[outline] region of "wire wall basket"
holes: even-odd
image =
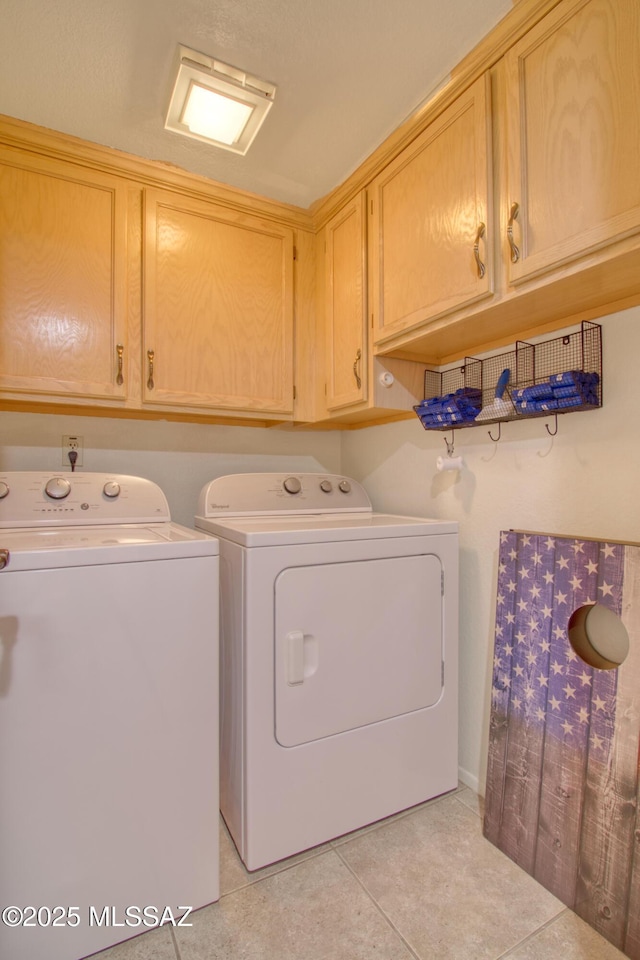
[[[547,417],[563,413],[595,409],[602,406],[602,348],[601,325],[583,320],[580,330],[534,344],[519,340],[509,351],[481,359],[466,356],[462,365],[442,371],[426,369],[424,380],[424,400],[413,408],[426,430],[440,430],[535,417]]]

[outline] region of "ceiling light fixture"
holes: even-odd
[[[179,44],[177,72],[165,124],[165,129],[244,155],[250,146],[273,103],[276,86]]]

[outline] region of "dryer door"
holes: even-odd
[[[282,746],[290,747],[324,738],[431,706],[439,699],[442,689],[443,640],[441,562],[434,554],[290,567],[281,572],[275,584],[275,737]]]

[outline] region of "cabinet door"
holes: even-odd
[[[370,193],[370,269],[372,273],[374,340],[378,343],[488,296],[492,291],[490,196],[491,153],[489,79],[487,74],[481,78],[439,117],[374,180]]]
[[[326,275],[325,290],[327,370],[327,409],[331,411],[367,400],[367,384],[365,242],[363,205],[363,195],[359,194],[328,223],[326,229]]]
[[[637,168],[640,149],[640,5],[637,0],[565,0],[506,54],[508,162],[508,205],[519,204],[518,216],[512,223],[513,244],[519,249],[511,251],[510,280],[517,282],[640,230],[640,179]]]
[[[124,399],[126,364],[126,184],[118,178],[3,148],[0,152],[0,385],[2,391],[70,397]]]
[[[144,317],[145,402],[290,414],[293,407],[293,230],[269,221],[247,216],[217,205],[151,189],[145,195]]]

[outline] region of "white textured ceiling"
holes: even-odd
[[[444,79],[450,70],[513,6],[508,0],[117,0],[0,0],[0,113],[155,160],[169,162],[187,170],[268,197],[306,207],[343,181]],[[164,118],[172,81],[171,72],[178,42],[277,84],[275,105],[245,158],[164,130]]]

